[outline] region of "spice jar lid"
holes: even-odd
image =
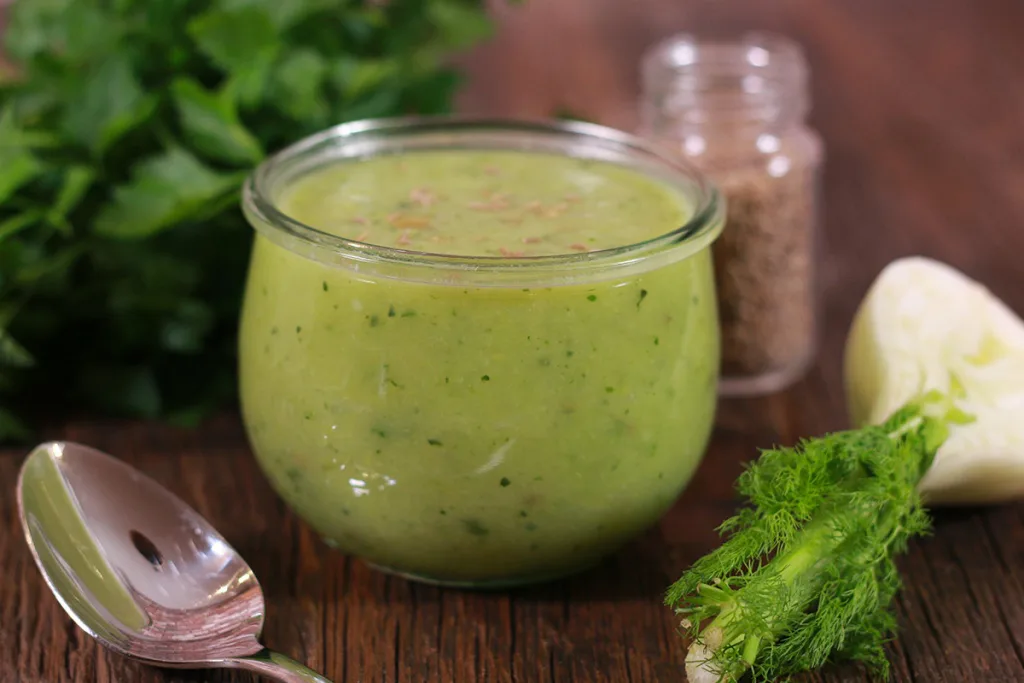
[[[700,39],[688,33],[677,34],[656,44],[646,52],[642,62],[642,78],[646,101],[658,107],[663,115],[669,115],[681,122],[705,124],[713,117],[717,120],[772,121],[784,116],[804,117],[809,106],[807,94],[808,67],[803,50],[796,42],[784,36],[763,32],[746,34],[736,41]]]

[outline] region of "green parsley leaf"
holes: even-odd
[[[278,0],[220,0],[218,7],[227,11],[233,11],[245,8],[255,8],[266,14],[278,30],[283,30],[289,28],[310,15],[323,10],[337,10],[338,0],[289,0],[285,2]]]
[[[398,73],[399,67],[398,63],[392,60],[374,59],[345,59],[339,61],[334,67],[331,76],[337,88],[348,98],[355,98],[375,89]]]
[[[61,141],[58,135],[32,130],[27,130],[18,124],[13,106],[9,105],[0,108],[0,149],[7,149],[20,148],[34,150],[57,147]]]
[[[187,139],[203,154],[213,159],[233,164],[256,164],[263,158],[263,151],[260,144],[240,121],[230,92],[214,94],[207,91],[199,84],[190,78],[179,78],[173,82],[171,88],[173,100],[178,110],[181,125]]]
[[[29,352],[22,346],[4,329],[0,327],[0,366],[19,368],[25,368],[30,367],[34,364],[34,360]]]
[[[54,205],[47,213],[47,220],[61,232],[68,236],[72,229],[66,218],[71,211],[81,202],[96,178],[96,172],[91,168],[84,166],[71,166],[66,169],[59,192]]]
[[[40,174],[43,170],[41,165],[32,153],[22,149],[0,147],[0,202],[6,201],[14,192]]]
[[[463,49],[476,42],[490,36],[492,32],[492,26],[485,16],[479,13],[474,7],[458,0],[443,0],[429,5],[428,14],[430,25],[440,34],[442,43],[446,48]]]
[[[127,55],[113,55],[89,73],[88,78],[80,78],[69,94],[77,102],[77,106],[67,108],[63,127],[70,140],[88,148],[95,154],[102,153],[112,144],[151,115],[157,104],[156,97],[145,93],[134,74]]]
[[[137,239],[149,237],[179,222],[195,216],[210,202],[238,186],[239,178],[234,175],[224,175],[211,170],[183,148],[174,147],[162,154],[142,162],[136,169],[131,182],[114,190],[114,202],[106,206],[96,219],[94,230],[100,236],[127,239]]]
[[[268,52],[259,56],[243,67],[235,70],[229,77],[223,87],[225,95],[233,98],[242,109],[250,109],[258,106],[263,102],[268,92],[268,86],[275,64],[276,55]]]
[[[46,51],[63,39],[68,25],[61,19],[72,5],[71,0],[39,0],[35,2],[12,4],[5,33],[5,48],[9,57],[19,62],[27,62]]]
[[[280,36],[268,11],[252,3],[234,10],[225,10],[215,7],[189,23],[188,31],[201,51],[221,68],[229,72],[244,70],[249,64],[277,54],[281,48]]]
[[[302,121],[310,119],[323,120],[325,126],[328,113],[328,108],[323,95],[323,82],[328,70],[327,62],[322,56],[310,49],[298,49],[280,62],[273,75],[273,99],[280,110],[292,120]]]
[[[0,222],[0,245],[6,239],[12,237],[21,231],[32,226],[40,221],[43,215],[40,211],[28,211],[20,213]]]
[[[45,255],[39,254],[32,262],[23,264],[14,275],[13,280],[20,285],[29,286],[35,286],[48,278],[65,273],[77,259],[81,257],[84,251],[83,245],[75,245],[63,247],[56,251]]]

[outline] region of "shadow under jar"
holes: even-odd
[[[257,460],[278,494],[330,544],[385,570],[425,581],[465,586],[500,586],[545,580],[587,568],[654,523],[682,492],[702,457],[712,427],[719,362],[719,339],[710,246],[723,227],[716,191],[694,170],[659,155],[629,135],[589,124],[511,123],[448,119],[361,121],[327,130],[280,152],[258,168],[244,189],[244,211],[256,230],[240,331],[241,400],[244,419]]]

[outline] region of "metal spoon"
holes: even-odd
[[[195,511],[159,484],[122,462],[92,448],[69,442],[48,442],[37,447],[24,462],[19,475],[17,497],[23,529],[36,562],[52,592],[77,625],[115,652],[153,665],[175,668],[232,668],[252,671],[288,683],[331,683],[327,679],[287,657],[264,648],[259,641],[264,619],[264,595],[253,573],[237,552]]]

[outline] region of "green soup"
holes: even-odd
[[[373,158],[356,163],[338,164],[302,178],[282,193],[281,210],[308,225],[341,236],[400,249],[466,255],[521,257],[602,250],[654,238],[684,224],[692,212],[685,197],[677,190],[633,170],[609,163],[560,155],[511,151],[469,151],[431,151]]]
[[[649,268],[633,266],[585,275],[515,276],[484,283],[471,270],[433,278],[407,278],[373,267],[373,260],[319,259],[289,248],[261,231],[254,245],[240,334],[242,408],[250,439],[262,468],[278,493],[332,545],[389,570],[432,581],[480,585],[524,582],[565,574],[594,563],[657,520],[676,499],[700,460],[711,428],[718,367],[716,309],[708,248]],[[332,162],[294,176],[276,197],[281,212],[320,231],[398,249],[473,256],[529,256],[602,250],[670,233],[691,218],[691,202],[678,187],[620,164],[526,151],[450,149]]]

